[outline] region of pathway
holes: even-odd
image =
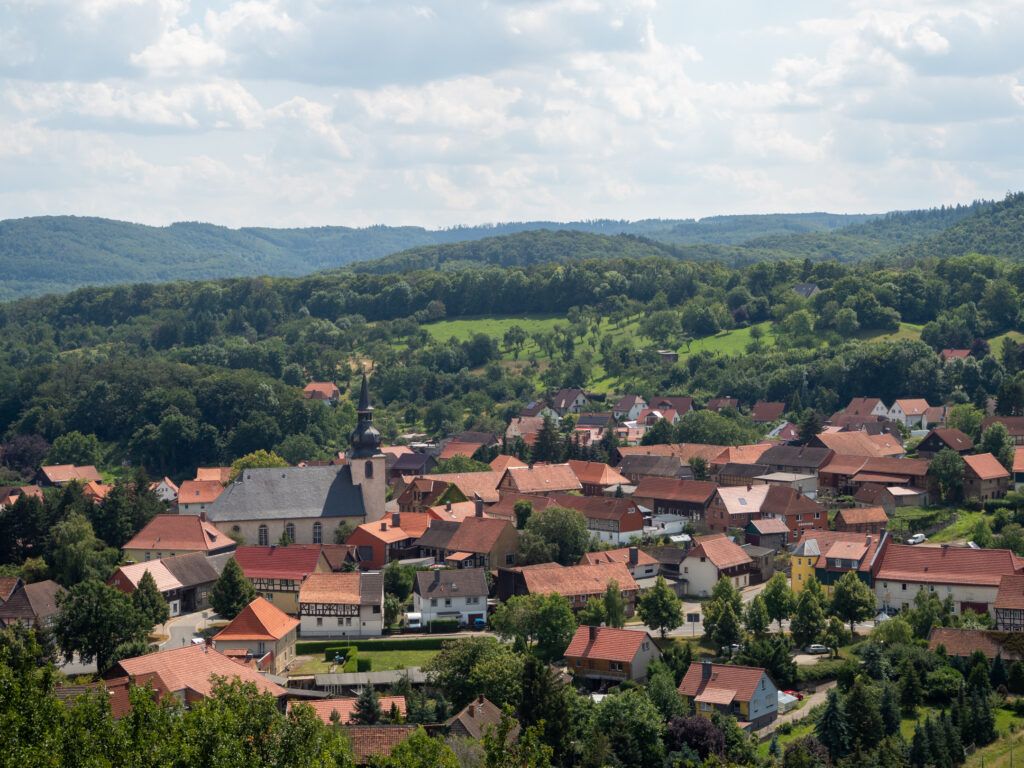
[[[758,732],[758,736],[762,741],[770,738],[780,725],[787,722],[796,722],[807,716],[814,707],[825,702],[828,691],[836,685],[836,681],[830,681],[816,690],[813,694],[805,697],[800,708],[780,716],[770,725]]]

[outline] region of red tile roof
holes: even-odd
[[[588,564],[592,565],[614,563],[621,563],[629,565],[630,551],[631,547],[623,547],[621,548],[584,553],[581,564]],[[658,564],[658,560],[653,557],[648,553],[638,549],[637,554],[639,565],[654,565]]]
[[[994,608],[1001,609],[1024,610],[1024,574],[1009,574],[1003,576],[1000,581]]]
[[[513,455],[499,454],[490,463],[491,470],[502,473],[508,468],[512,466],[527,466],[525,462]]]
[[[836,517],[836,524],[855,525],[859,525],[883,523],[888,523],[888,516],[883,508],[877,506],[875,507],[849,508],[839,510]]]
[[[569,597],[603,594],[611,580],[617,581],[620,591],[636,591],[638,586],[625,564],[617,563],[597,565],[580,565],[564,567],[554,563],[548,563],[519,568],[529,593],[534,594],[559,594]]]
[[[179,487],[178,504],[212,504],[225,490],[224,485],[218,480],[184,480]]]
[[[694,537],[695,545],[687,554],[685,559],[706,557],[717,569],[725,569],[753,562],[747,552],[728,538],[723,534],[715,534],[706,536]]]
[[[413,734],[418,726],[412,725],[353,725],[343,727],[343,734],[350,740],[356,765],[365,765],[375,756],[389,757],[393,748]]]
[[[711,673],[707,680],[703,679],[703,663],[694,661],[689,667],[678,688],[680,694],[691,697],[697,697],[707,689],[715,691],[731,691],[734,695],[730,700],[744,701],[748,702],[752,699],[763,676],[767,675],[766,669],[735,665],[727,665],[711,664]]]
[[[891,581],[901,581],[918,583],[965,584],[985,586],[998,586],[1003,576],[1018,572],[1024,564],[1008,549],[977,549],[947,546],[939,547],[899,545],[893,544],[886,548],[876,578]]]
[[[307,603],[359,605],[361,601],[360,584],[362,575],[358,572],[344,573],[335,573],[313,573],[306,577],[300,588],[299,597],[300,604]]]
[[[714,495],[717,488],[715,483],[705,481],[685,480],[670,478],[645,476],[641,478],[633,495],[639,499],[649,498],[654,499],[706,505]]]
[[[60,484],[75,481],[87,482],[91,481],[102,482],[102,478],[94,465],[77,466],[68,464],[69,465],[59,465],[41,466],[41,471],[51,484]]]
[[[990,661],[1001,655],[1004,661],[1017,660],[1021,655],[1003,642],[1007,634],[983,630],[936,627],[932,631],[929,638],[929,650],[935,651],[940,645],[944,647],[948,656],[969,657],[976,651],[981,651]]]
[[[823,432],[817,435],[815,439],[835,453],[841,455],[869,457],[879,457],[892,455],[893,449],[884,447],[876,442],[865,432],[854,431],[852,432]]]
[[[633,661],[644,643],[654,643],[647,631],[642,631],[582,625],[578,627],[564,654],[565,659],[593,659],[605,661],[628,663]]]
[[[311,382],[304,387],[303,392],[306,398],[311,399],[320,399],[325,400],[334,399],[340,396],[340,390],[333,382]]]
[[[196,471],[195,481],[202,482],[213,481],[225,486],[228,482],[232,471],[231,467],[199,467]]]
[[[837,543],[851,543],[861,555],[847,559],[859,559],[858,570],[866,573],[870,571],[878,549],[884,536],[863,533],[823,530],[805,530],[794,549],[794,553],[806,556],[816,553],[827,558],[828,554]],[[820,559],[816,563],[816,567],[825,568],[827,563]]]
[[[221,641],[279,640],[298,627],[300,622],[286,614],[264,598],[259,596],[247,606],[223,629],[213,638],[215,643]]]
[[[580,483],[584,484],[606,486],[617,484],[628,484],[628,480],[615,469],[601,462],[593,462],[570,460],[568,464]]]
[[[973,440],[968,436],[958,429],[952,428],[937,428],[930,429],[930,431],[921,442],[927,441],[934,434],[940,441],[950,448],[958,452],[972,449],[975,446]]]
[[[502,477],[502,472],[488,471],[484,472],[471,472],[438,474],[430,475],[429,479],[454,485],[471,501],[475,495],[479,495],[485,503],[493,503],[498,501],[500,497],[497,487]]]
[[[238,678],[244,682],[254,683],[261,692],[268,692],[277,698],[285,695],[284,689],[269,681],[265,677],[249,667],[236,663],[217,651],[206,646],[189,645],[181,648],[170,649],[119,661],[105,677],[109,679],[127,675],[137,681],[144,675],[157,674],[168,691],[175,692],[190,690],[203,697],[209,696],[213,688],[212,676]]]
[[[756,444],[726,447],[719,456],[714,461],[715,464],[723,465],[729,463],[752,465],[758,464],[762,456],[769,448],[773,447],[773,443],[760,443]]]
[[[500,519],[471,517],[462,521],[449,541],[447,549],[453,551],[486,554],[491,552],[497,544],[499,539],[505,532],[514,528],[508,520]]]
[[[845,415],[849,416],[868,417],[872,416],[872,411],[880,404],[884,405],[879,398],[854,397],[842,412]]]
[[[824,513],[826,508],[789,486],[771,485],[761,505],[761,511],[762,515],[785,516],[803,514]]]
[[[438,457],[439,460],[446,460],[458,456],[462,456],[470,459],[484,444],[483,442],[474,442],[455,440],[451,440],[443,448]]]
[[[243,546],[236,549],[234,558],[248,578],[269,578],[301,580],[315,571],[322,555],[320,545],[290,545],[286,547],[271,547]]]
[[[522,493],[544,493],[577,490],[582,490],[582,486],[569,464],[550,464],[542,465],[538,464],[531,467],[511,467],[506,470],[502,483],[507,483],[510,490]]]
[[[756,423],[766,423],[773,422],[781,418],[785,410],[785,403],[776,401],[772,402],[762,401],[758,401],[752,408],[751,418]]]
[[[970,353],[970,349],[959,349],[947,348],[942,350],[940,354],[943,360],[958,359],[966,359]]]
[[[1013,473],[1024,472],[1024,446],[1017,446],[1015,449],[1013,464]]]
[[[344,725],[349,723],[355,710],[358,699],[354,697],[333,698],[299,701],[295,700],[289,701],[287,708],[289,712],[296,706],[305,705],[311,706],[320,719],[326,724],[332,725],[332,713],[337,712],[340,724]],[[404,696],[380,696],[379,701],[382,712],[389,713],[393,705],[397,706],[399,712],[404,719],[407,712],[407,704]]]
[[[990,452],[981,454],[967,455],[963,457],[966,464],[967,471],[975,475],[981,480],[988,480],[999,479],[1009,477],[1009,473]]]
[[[761,535],[780,534],[788,534],[790,529],[782,519],[771,517],[752,520],[750,523]]]
[[[168,515],[156,515],[143,529],[124,545],[125,550],[158,550],[209,551],[231,546],[232,540],[211,523],[200,519],[197,515]]]
[[[18,577],[0,577],[0,605],[8,601],[16,589],[21,583],[21,579]]]

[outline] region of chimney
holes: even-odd
[[[475,716],[475,712],[476,706],[475,702],[470,704],[467,708],[467,713],[469,717],[474,718]]]
[[[870,547],[872,543],[872,537],[869,533],[866,537],[866,544],[869,548]]]
[[[482,499],[479,494],[475,494],[474,499],[474,513],[475,517],[480,518],[484,518],[484,504]]]
[[[387,522],[385,521],[381,521],[380,526],[380,530],[383,531],[387,531],[388,527]]]
[[[598,634],[598,627],[594,625],[589,625],[589,639],[596,642]]]
[[[639,555],[639,551],[638,547],[632,546],[629,549],[629,564],[634,567],[638,565]]]
[[[445,507],[446,511],[450,512],[452,509],[452,504],[450,500],[446,502]]]
[[[400,513],[396,512],[391,514],[391,524],[393,528],[400,528],[401,526]]]
[[[479,694],[477,698],[477,701],[480,706],[482,706],[485,700],[485,698],[483,694]]]
[[[710,659],[704,659],[701,663],[701,677],[702,681],[706,681],[710,680],[712,673],[712,663]]]
[[[203,522],[207,522],[207,517],[205,511],[201,510],[199,514],[199,519]]]

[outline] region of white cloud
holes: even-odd
[[[898,0],[776,5],[742,0],[729,10],[699,4],[602,0],[36,0],[0,6],[0,200],[7,215],[77,212],[156,222],[187,218],[231,224],[418,223],[430,226],[529,218],[686,216],[773,210],[881,210],[1000,195],[1024,177],[1024,53],[1024,8],[1009,0]]]

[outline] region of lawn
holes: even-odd
[[[751,330],[756,326],[764,332],[761,341],[766,348],[774,346],[775,340],[771,330],[772,323],[767,321],[749,327],[726,331],[696,340],[691,343],[688,352],[685,346],[679,349],[681,359],[699,352],[709,352],[727,355],[745,354],[747,345],[752,341]]]
[[[1021,720],[1009,709],[998,707],[995,711],[996,720],[995,724],[996,730],[1001,739],[985,749],[998,746],[1002,742],[1002,738],[1008,735],[1012,725],[1020,726]],[[918,709],[918,718],[901,718],[901,733],[908,743],[912,740],[916,724],[920,721],[933,714],[937,715],[941,713],[940,708],[922,707]]]
[[[805,719],[795,722],[790,732],[784,734],[777,731],[779,745],[783,750],[788,743],[812,734],[814,730],[814,725]],[[771,739],[768,739],[759,743],[757,749],[758,755],[763,758],[768,758]]]
[[[957,510],[956,520],[929,538],[931,542],[941,543],[955,541],[969,540],[972,536],[977,523],[988,517],[981,511],[975,511]]]
[[[439,652],[435,650],[399,650],[395,651],[358,651],[359,659],[367,658],[371,660],[371,671],[382,671],[424,666]],[[328,673],[332,663],[325,660],[321,654],[316,656],[312,656],[307,660],[291,671],[291,675],[304,675]]]
[[[863,332],[856,337],[862,340],[881,342],[901,340],[905,339],[914,340],[919,340],[923,325],[914,324],[901,322],[898,330],[892,333]]]

